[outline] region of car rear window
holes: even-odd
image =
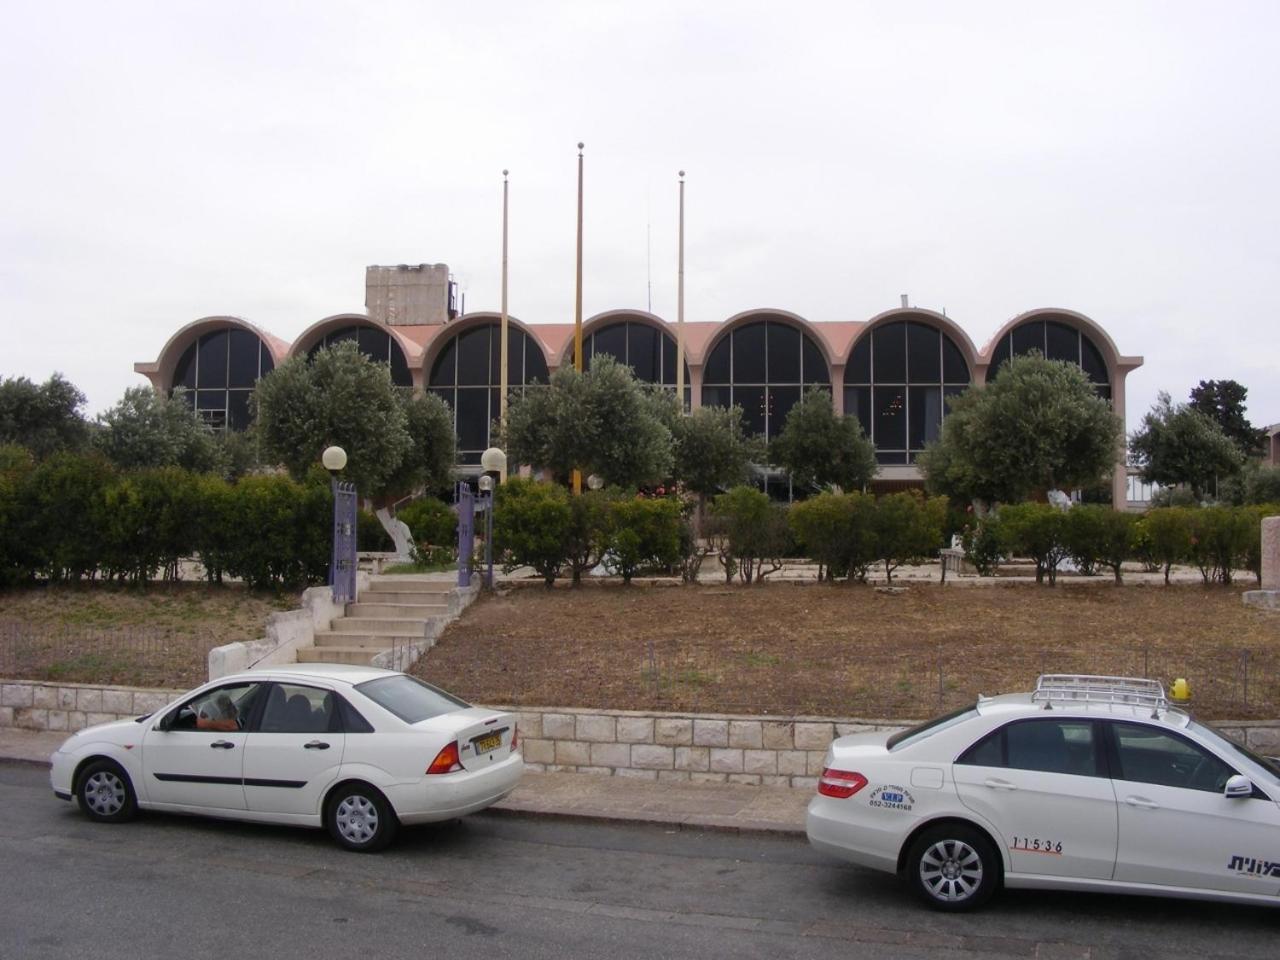
[[[415,723],[456,710],[468,708],[469,704],[427,683],[406,675],[395,675],[358,684],[353,688],[406,723]]]
[[[891,751],[913,744],[934,734],[978,715],[977,707],[969,706],[948,713],[917,726],[894,734],[886,742],[887,748]]]

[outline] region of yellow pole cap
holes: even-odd
[[[1184,678],[1178,678],[1173,683],[1170,690],[1170,698],[1175,701],[1185,702],[1191,700],[1191,693],[1188,681]]]

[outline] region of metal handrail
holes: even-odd
[[[1168,708],[1168,700],[1163,686],[1158,680],[1109,676],[1062,674],[1046,674],[1038,678],[1036,688],[1032,695],[1032,702],[1063,701],[1136,705],[1161,710]]]

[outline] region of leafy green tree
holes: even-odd
[[[549,387],[530,389],[509,399],[504,444],[509,461],[547,469],[563,481],[576,469],[602,477],[607,484],[632,489],[669,478],[672,467],[672,437],[652,395],[637,382],[631,368],[603,355],[594,358],[590,370],[582,373],[565,366],[553,373]]]
[[[1043,583],[1047,577],[1050,586],[1055,585],[1059,565],[1069,554],[1066,538],[1066,514],[1057,508],[1044,503],[1029,502],[1002,506],[999,512],[999,529],[1004,541],[1006,554],[1030,557],[1035,562],[1037,583]]]
[[[450,489],[454,473],[456,441],[452,414],[447,404],[436,394],[415,394],[406,390],[397,390],[411,444],[397,469],[389,476],[384,485],[387,492],[396,496],[421,490],[433,493],[441,493]]]
[[[584,490],[581,495],[569,498],[570,522],[566,536],[566,560],[570,569],[573,587],[580,587],[583,573],[599,565],[609,548],[614,521],[614,495],[605,491]]]
[[[562,487],[526,478],[512,477],[495,489],[494,540],[495,550],[504,557],[504,569],[510,570],[523,565],[532,567],[550,588],[559,575],[567,554],[567,540],[572,519],[568,495]]]
[[[748,585],[758,580],[763,581],[769,574],[781,569],[783,557],[787,555],[793,545],[785,507],[775,504],[760,490],[741,484],[716,497],[712,504],[712,516],[720,545],[727,578],[735,571],[741,580]]]
[[[788,517],[793,533],[807,556],[819,562],[819,579],[833,580],[847,576],[864,582],[869,568],[878,556],[875,524],[876,502],[871,495],[854,492],[842,494],[825,492],[806,500],[792,504]]]
[[[1280,503],[1280,466],[1270,466],[1256,460],[1248,460],[1239,474],[1222,484],[1220,488],[1220,499],[1236,505],[1256,505],[1272,503]]]
[[[674,458],[673,475],[685,488],[698,496],[700,503],[705,503],[706,499],[747,479],[751,462],[761,454],[759,443],[745,433],[741,406],[728,407],[705,406],[692,411],[686,416],[677,416],[672,425],[674,441]]]
[[[861,489],[871,480],[877,470],[874,445],[864,435],[856,417],[835,415],[829,390],[811,387],[800,402],[788,412],[782,431],[771,443],[769,453],[772,462],[788,470],[796,483],[803,487],[820,488],[835,485],[847,490]]]
[[[293,356],[259,381],[251,400],[264,455],[285,466],[295,480],[301,480],[319,460],[324,449],[335,444],[346,450],[348,461],[344,474],[365,497],[380,498],[392,480],[404,480],[401,471],[413,447],[405,405],[390,377],[389,368],[362,355],[352,341],[321,349],[311,358]]]
[[[92,454],[58,453],[36,465],[24,487],[22,510],[29,520],[28,533],[33,538],[34,568],[52,581],[72,581],[95,576],[103,557],[106,516],[104,493],[117,476],[111,465],[102,457]]]
[[[1232,508],[1218,505],[1189,511],[1190,544],[1189,559],[1200,570],[1204,583],[1218,582],[1230,585],[1234,571],[1248,564],[1250,546],[1255,533],[1260,534],[1260,528],[1254,522],[1254,514],[1247,508]]]
[[[1259,456],[1264,450],[1267,436],[1265,430],[1254,428],[1245,415],[1248,389],[1236,381],[1229,380],[1202,380],[1191,390],[1189,406],[1216,423],[1222,431],[1237,447],[1243,457]]]
[[[1120,510],[1103,508],[1102,523],[1098,534],[1099,538],[1096,550],[1098,562],[1112,570],[1115,583],[1123,583],[1122,564],[1134,556],[1138,531],[1136,515]]]
[[[30,530],[30,518],[24,508],[29,477],[35,466],[31,452],[24,447],[13,445],[0,445],[0,587],[11,585],[30,579],[34,573],[33,545],[36,541],[34,532]]]
[[[1130,437],[1129,446],[1132,460],[1139,468],[1143,481],[1168,486],[1185,484],[1197,500],[1214,490],[1217,481],[1234,475],[1241,469],[1243,458],[1236,445],[1214,421],[1187,404],[1173,404],[1168,393],[1161,392],[1155,405],[1144,415],[1140,429]]]
[[[1152,563],[1163,569],[1165,585],[1169,585],[1171,566],[1185,562],[1189,558],[1191,550],[1191,509],[1184,507],[1163,507],[1149,510],[1142,519]]]
[[[612,504],[608,538],[608,549],[604,561],[612,573],[620,574],[625,584],[629,585],[635,573],[644,566],[651,566],[668,568],[680,560],[680,506],[673,498],[637,498],[618,499]]]
[[[425,496],[397,510],[396,518],[407,524],[420,551],[425,547],[456,549],[458,517],[456,510],[436,497]]]
[[[1085,576],[1093,576],[1100,561],[1102,545],[1108,514],[1114,512],[1108,506],[1079,504],[1066,511],[1063,533],[1067,550],[1078,571]]]
[[[38,385],[24,377],[6,378],[0,382],[0,445],[13,444],[24,446],[39,460],[59,452],[76,452],[84,449],[89,442],[90,428],[81,411],[86,401],[85,395],[60,374],[55,372],[45,383]]]
[[[98,428],[93,439],[94,447],[118,468],[126,470],[168,467],[174,466],[197,472],[209,472],[221,468],[221,450],[213,430],[197,415],[180,394],[167,397],[146,386],[127,388],[121,400],[98,418]]]
[[[906,563],[918,562],[930,556],[940,548],[948,501],[945,497],[924,498],[916,491],[905,491],[881,497],[877,502],[874,518],[876,557],[884,563],[887,582],[891,583],[893,570]]]
[[[1035,353],[1012,358],[993,383],[970,389],[951,399],[939,441],[926,449],[917,460],[931,491],[962,501],[980,499],[988,502],[1017,503],[1036,493],[1056,488],[1067,490],[1090,486],[1111,474],[1119,454],[1121,424],[1106,401],[1099,397],[1083,371],[1073,363],[1050,361]]]

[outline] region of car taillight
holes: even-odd
[[[825,768],[818,782],[818,793],[824,796],[842,799],[851,797],[867,785],[868,781],[861,773],[844,771],[832,768]]]
[[[515,753],[518,749],[518,724],[513,723],[511,743],[510,744],[510,752]]]
[[[427,775],[451,773],[462,769],[459,757],[457,742],[455,741],[450,743],[439,752],[426,771]]]

